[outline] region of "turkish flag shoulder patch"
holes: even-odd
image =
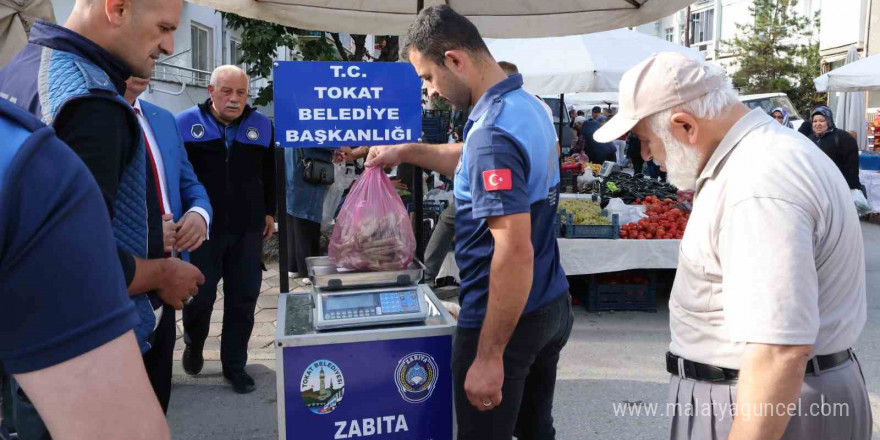
[[[511,169],[498,169],[496,170],[487,170],[482,172],[483,181],[486,191],[504,191],[512,189],[512,184]]]

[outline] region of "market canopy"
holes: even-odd
[[[590,109],[594,106],[606,106],[617,105],[619,102],[619,93],[615,92],[599,92],[597,93],[577,93],[565,94],[565,103],[568,107],[578,110]],[[542,98],[558,98],[558,95],[543,95]]]
[[[870,91],[880,90],[880,59],[880,55],[875,55],[845,65],[839,68],[833,70],[817,78],[814,81],[818,92],[847,92]]]
[[[524,88],[535,95],[583,92],[617,92],[620,80],[627,70],[656,53],[668,51],[678,52],[703,62],[705,56],[702,52],[635,31],[623,29],[589,34],[560,37],[511,39],[491,39],[486,42],[496,60],[515,63],[524,78]]]
[[[187,0],[222,11],[302,29],[377,35],[404,35],[422,7],[446,4],[467,17],[477,26],[484,37],[497,38],[558,36],[582,34],[638,25],[660,19],[686,7],[693,0],[420,0],[227,0]]]

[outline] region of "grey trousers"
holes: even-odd
[[[737,394],[736,382],[726,383],[697,382],[671,375],[667,413],[671,420],[670,440],[722,440],[728,437],[734,417],[756,417],[765,414],[793,413],[782,440],[839,439],[844,440],[867,440],[871,438],[872,428],[872,415],[868,394],[860,365],[856,359],[814,375],[806,375],[796,408],[748,408],[749,414],[741,413],[735,414],[732,410]]]
[[[452,245],[452,241],[455,233],[455,218],[456,210],[454,200],[441,214],[428,243],[425,252],[425,264],[427,269],[425,277],[432,286],[436,277]]]

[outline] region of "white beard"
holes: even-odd
[[[700,155],[694,148],[675,139],[668,130],[663,130],[658,133],[658,137],[662,140],[666,155],[665,166],[667,169],[667,180],[681,190],[694,190],[698,176],[701,159]]]

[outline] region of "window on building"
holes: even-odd
[[[191,50],[192,68],[206,72],[210,72],[212,69],[211,63],[212,59],[211,54],[213,53],[212,46],[212,29],[202,25],[193,22],[191,25]],[[205,73],[194,73],[194,82],[199,85],[207,85],[211,74]]]
[[[238,66],[244,70],[246,67],[245,63],[242,62],[243,53],[241,47],[241,42],[235,39],[230,39],[229,50],[230,50],[229,57],[229,63]]]
[[[691,44],[696,44],[715,40],[714,39],[714,9],[709,9],[693,13],[690,15],[690,40]]]
[[[670,27],[665,29],[665,40],[669,42],[673,42],[674,40],[674,27]]]

